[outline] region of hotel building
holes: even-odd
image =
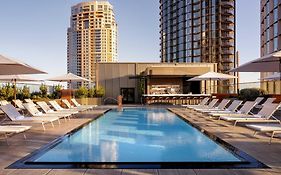
[[[109,2],[105,1],[92,1],[88,2],[83,2],[76,5],[71,8],[70,26],[67,32],[67,67],[67,71],[91,80],[96,84],[97,72],[97,68],[98,62],[117,62],[117,26],[114,15],[113,6]],[[72,87],[76,88],[82,85],[88,86],[88,83],[81,83],[72,83]]]
[[[187,63],[194,62],[217,63],[217,68],[218,72],[226,73],[231,69],[237,66],[237,62],[235,56],[235,0],[160,0],[160,17],[161,61],[169,63],[176,62]],[[228,82],[224,82],[224,86]]]
[[[281,1],[279,0],[261,0],[260,4],[261,6],[261,37],[260,36],[261,42],[261,56],[264,56],[272,53],[281,50]],[[262,88],[264,89],[270,94],[280,93],[280,81],[276,81],[278,82],[272,82],[262,83]],[[272,74],[273,73],[261,73],[261,79]]]

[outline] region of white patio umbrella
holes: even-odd
[[[12,82],[14,85],[14,99],[16,99],[16,93],[17,95],[16,86],[17,82],[33,81],[42,81],[42,80],[34,78],[34,77],[26,75],[0,75],[0,81],[8,82]]]
[[[230,72],[281,72],[281,51],[279,51],[262,57],[251,61],[247,63],[241,65],[236,68],[230,70]]]
[[[188,80],[189,81],[201,81],[208,80],[210,81],[210,85],[211,83],[211,81],[214,80],[225,80],[238,78],[238,77],[231,75],[221,73],[213,72],[208,72],[199,76],[194,77]],[[211,91],[211,85],[210,86],[210,93]]]
[[[59,76],[47,79],[45,80],[49,81],[53,81],[66,82],[70,83],[70,90],[71,88],[71,82],[91,82],[91,80],[78,76],[72,73],[67,73],[69,74],[66,74]]]
[[[279,51],[273,53],[251,61],[229,71],[232,72],[279,72],[280,74],[281,70],[281,51]],[[279,76],[279,80],[281,80],[281,77]],[[278,80],[277,78],[273,78],[276,80]],[[280,90],[280,95],[281,93],[281,88]]]
[[[46,72],[42,71],[31,66],[25,63],[6,57],[2,55],[0,55],[0,75],[7,75],[24,74],[46,74]]]

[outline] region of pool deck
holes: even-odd
[[[150,169],[146,170],[140,169],[109,169],[105,170],[101,169],[34,169],[4,169],[8,166],[23,157],[45,145],[51,141],[90,121],[91,120],[104,113],[107,109],[98,109],[81,113],[75,118],[67,122],[62,121],[62,124],[53,128],[47,124],[47,130],[44,132],[41,127],[33,127],[31,131],[26,132],[27,139],[25,140],[21,134],[12,136],[8,139],[9,143],[8,146],[4,140],[0,140],[0,175],[58,175],[62,174],[69,175],[88,175],[92,174],[99,175],[150,175],[200,175],[204,174],[213,175],[219,175],[223,174],[230,175],[277,175],[281,174],[281,139],[274,139],[271,145],[268,144],[269,137],[259,134],[253,137],[253,131],[246,128],[237,126],[235,127],[230,123],[222,121],[213,120],[207,117],[202,117],[202,114],[180,108],[170,108],[170,109],[190,122],[211,133],[252,156],[271,167],[271,169],[185,169]]]

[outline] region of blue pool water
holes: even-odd
[[[34,162],[241,162],[241,160],[221,146],[185,122],[176,115],[164,109],[134,108],[125,108],[123,112],[112,110],[108,112],[103,116],[84,127],[68,137],[58,144],[34,160]]]

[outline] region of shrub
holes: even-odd
[[[252,101],[256,99],[257,97],[265,95],[265,91],[261,89],[257,88],[246,88],[239,91],[239,99],[243,100],[247,100]]]
[[[9,85],[11,84],[7,84],[1,88],[0,91],[0,99],[8,100],[12,100],[14,97],[14,90],[13,86]]]
[[[41,98],[41,92],[32,92],[30,98],[33,99],[37,99]]]
[[[90,88],[88,91],[88,97],[91,97],[89,98],[94,97],[95,97],[96,91],[96,89],[94,88]]]
[[[31,97],[30,92],[30,91],[29,87],[25,86],[23,88],[18,90],[17,95],[17,99],[23,100],[24,99],[30,98]]]
[[[55,87],[54,85],[54,89],[53,93],[48,97],[50,98],[57,99],[61,98],[61,94],[62,86],[60,85],[56,85]]]
[[[77,90],[76,89],[75,96],[77,98],[89,97],[88,96],[88,89],[86,87],[82,86]]]
[[[101,87],[96,88],[95,95],[97,97],[103,97],[105,94],[105,89],[104,88],[100,86]]]
[[[40,89],[41,96],[43,97],[47,97],[47,95],[48,89],[46,85],[42,84],[41,85],[39,89]]]

